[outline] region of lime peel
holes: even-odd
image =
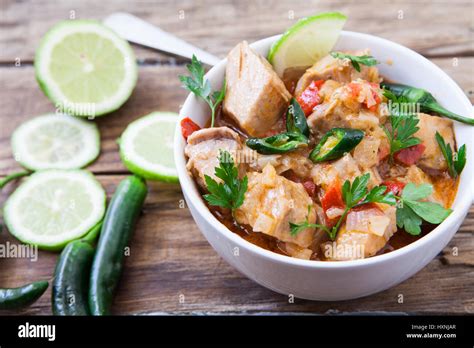
[[[306,67],[310,66],[329,52],[335,44],[345,22],[347,17],[339,12],[328,12],[301,19],[284,33],[281,38],[274,42],[268,55],[268,59],[279,76],[283,76],[284,71],[288,68],[295,67]]]
[[[106,196],[104,189],[89,171],[81,170],[44,170],[33,174],[15,190],[5,203],[4,212],[4,220],[9,230],[16,238],[25,243],[37,246],[42,249],[49,250],[59,250],[72,240],[78,239],[88,233],[103,217],[105,212]]]
[[[16,160],[23,166],[31,170],[56,169],[77,169],[85,166],[95,160],[99,154],[100,150],[100,136],[98,128],[94,123],[72,116],[65,114],[56,114],[52,113],[39,116],[29,120],[20,125],[14,132],[11,140],[13,153]]]
[[[121,158],[126,167],[133,173],[147,179],[174,183],[178,183],[178,177],[174,162],[173,153],[173,140],[174,132],[178,118],[177,113],[167,112],[154,112],[144,116],[129,124],[121,136],[119,141]]]
[[[67,20],[60,22],[50,29],[43,38],[35,56],[35,66],[36,78],[42,90],[58,109],[73,115],[95,117],[111,112],[119,108],[130,96],[136,84],[137,78],[137,67],[135,55],[129,44],[110,29],[95,20]]]

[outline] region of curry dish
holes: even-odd
[[[350,52],[332,52],[309,67],[289,69],[280,77],[265,58],[257,53],[244,41],[232,49],[228,56],[225,79],[225,94],[212,122],[202,129],[187,118],[181,124],[187,143],[185,150],[188,171],[194,178],[212,213],[228,228],[250,242],[274,252],[301,259],[328,261],[348,260],[371,257],[403,247],[427,234],[446,218],[456,194],[459,173],[456,173],[450,157],[455,153],[456,144],[452,120],[421,108],[409,111],[397,110],[395,106],[413,106],[401,98],[400,85],[391,83],[380,76],[375,59],[367,48]],[[223,202],[223,195],[235,193],[234,206]],[[226,168],[224,154],[230,154]],[[238,187],[234,192],[232,182]],[[235,177],[231,180],[232,169]]]

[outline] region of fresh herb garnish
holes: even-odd
[[[313,205],[308,205],[308,210],[307,214],[306,219],[304,222],[297,224],[291,222],[289,223],[290,227],[290,235],[294,237],[295,236],[300,232],[308,228],[320,228],[327,232],[329,234],[331,233],[330,229],[327,226],[318,224],[309,223],[309,217],[312,206]]]
[[[424,184],[417,186],[412,183],[408,183],[403,190],[401,196],[397,198],[397,210],[396,215],[398,228],[404,228],[406,232],[412,235],[419,235],[421,232],[421,225],[423,220],[433,224],[439,224],[446,219],[452,211],[451,209],[447,209],[437,203],[422,201],[421,200],[429,196],[433,191],[432,185]]]
[[[389,117],[391,128],[390,130],[385,127],[383,127],[385,133],[389,141],[390,147],[390,161],[393,161],[393,155],[397,152],[401,150],[421,143],[420,139],[412,136],[420,129],[417,125],[419,121],[418,117],[414,115],[400,116],[393,115]]]
[[[205,180],[207,188],[210,193],[203,196],[210,205],[219,206],[226,208],[231,209],[232,213],[243,204],[245,192],[247,191],[248,182],[248,178],[246,175],[243,179],[239,179],[237,167],[234,164],[233,158],[229,152],[221,150],[219,156],[219,167],[215,167],[215,176],[221,179],[223,183],[219,183],[209,176],[205,174]]]
[[[219,104],[223,101],[226,89],[226,84],[224,80],[221,90],[211,93],[211,86],[209,80],[204,79],[204,69],[201,63],[194,54],[190,64],[185,65],[187,68],[191,75],[192,76],[186,76],[180,75],[179,78],[182,83],[184,88],[188,90],[204,100],[209,106],[211,110],[211,127],[214,127],[215,113]]]
[[[348,180],[345,181],[342,187],[342,197],[345,204],[345,208],[343,213],[339,218],[335,226],[331,228],[323,225],[313,224],[308,224],[308,217],[305,222],[297,224],[293,223],[290,223],[290,234],[295,235],[302,230],[309,227],[315,227],[320,228],[327,232],[330,238],[334,240],[340,227],[350,210],[367,203],[383,203],[391,205],[396,205],[396,200],[395,196],[391,191],[387,192],[387,186],[377,186],[369,191],[367,187],[371,175],[367,173],[363,175],[356,177],[352,183]]]
[[[341,53],[343,52],[331,52],[331,56],[338,59],[349,59],[354,68],[360,73],[361,69],[360,64],[368,66],[373,66],[379,63],[378,62],[373,56],[366,55],[358,56],[357,56]]]
[[[454,152],[449,143],[447,144],[442,136],[436,131],[435,137],[437,141],[443,155],[447,163],[449,175],[454,179],[458,177],[461,173],[466,163],[466,148],[465,144],[459,148],[458,152]]]
[[[387,186],[377,186],[368,192],[367,184],[370,177],[368,173],[355,178],[353,182],[346,180],[342,187],[342,195],[345,206],[344,211],[334,227],[330,228],[326,226],[317,224],[312,224],[308,222],[309,212],[305,222],[299,223],[290,223],[290,232],[293,237],[298,233],[307,228],[320,228],[327,232],[330,238],[334,240],[342,223],[351,209],[355,208],[367,203],[383,203],[397,207],[396,216],[398,227],[404,228],[406,232],[412,235],[418,235],[422,232],[420,226],[424,220],[432,224],[439,224],[445,220],[453,210],[445,208],[439,204],[422,200],[432,194],[433,189],[432,185],[424,184],[417,186],[412,183],[407,184],[403,190],[401,196],[395,196],[391,191],[387,192]]]

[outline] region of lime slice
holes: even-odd
[[[92,162],[98,155],[100,151],[100,137],[98,129],[94,123],[65,114],[46,114],[32,119],[19,126],[12,135],[12,149],[16,160],[25,167],[31,170],[52,169],[74,169],[83,167]]]
[[[284,33],[280,39],[273,43],[268,56],[268,59],[279,76],[283,76],[284,71],[288,68],[304,68],[312,65],[318,60],[329,53],[335,44],[344,25],[347,17],[337,12],[323,13],[314,16],[301,19]]]
[[[4,220],[10,232],[22,242],[34,245],[47,250],[57,250],[63,247],[70,241],[82,237],[103,218],[105,210],[106,196],[104,190],[91,173],[83,170],[47,170],[34,173],[22,184],[15,191],[6,201],[4,209]]]
[[[120,151],[122,159],[125,165],[131,172],[148,179],[169,182],[178,182],[178,178],[173,155],[173,140],[175,128],[178,118],[177,114],[170,112],[154,112],[130,123],[123,133],[120,140]]]
[[[135,56],[129,44],[118,36],[112,31],[98,22],[90,20],[70,20],[57,23],[44,37],[36,53],[35,62],[36,77],[42,90],[61,111],[74,115],[94,117],[102,115],[118,109],[130,96],[136,84],[137,76],[137,68]]]

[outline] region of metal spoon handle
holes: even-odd
[[[114,31],[120,36],[128,41],[184,57],[191,58],[194,53],[199,60],[212,66],[218,63],[221,59],[188,43],[137,17],[128,13],[118,12],[110,15],[104,19],[103,23]]]

